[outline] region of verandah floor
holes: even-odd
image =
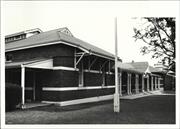
[[[129,95],[127,94],[122,94],[124,95],[119,97],[122,99],[135,99],[144,97],[152,95],[165,95],[166,93],[165,94],[162,88],[161,89],[154,91],[145,92],[141,92],[136,94],[137,93],[133,93]],[[24,108],[26,109],[38,107],[52,105],[48,103],[43,103],[36,101],[38,102],[34,101],[36,102],[26,102]],[[172,91],[171,93],[167,93],[168,95],[173,94],[174,94]],[[19,104],[17,107],[20,108],[21,108]]]

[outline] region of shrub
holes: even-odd
[[[6,83],[5,92],[5,105],[6,103],[5,107],[6,111],[12,110],[16,108],[16,104],[17,106],[21,101],[22,89],[19,85],[10,83]]]

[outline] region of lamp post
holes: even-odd
[[[120,104],[119,93],[118,78],[118,70],[117,66],[118,56],[118,46],[117,41],[118,43],[117,34],[117,16],[115,19],[115,87],[114,102],[114,112],[117,112],[117,114],[120,110]]]

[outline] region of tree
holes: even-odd
[[[150,53],[152,54],[152,58],[156,58],[159,59],[159,63],[161,63],[165,66],[167,66],[169,70],[171,70],[175,71],[175,56],[176,52],[175,29],[175,18],[160,18],[148,17],[144,17],[143,20],[145,22],[138,27],[134,28],[134,36],[135,40],[142,40],[142,41],[147,44],[141,48],[141,52],[144,54],[148,54]]]

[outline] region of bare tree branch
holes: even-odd
[[[149,47],[145,47],[145,45],[141,50],[142,53],[144,54],[153,53],[152,57],[155,58],[159,58],[163,64],[169,65],[169,66],[173,64],[175,61],[175,22],[175,18],[143,18],[146,19],[149,23],[151,23],[146,26],[143,26],[147,24],[141,24],[143,25],[141,29],[134,28],[135,35],[133,36],[136,40],[137,41],[138,39],[143,41]],[[146,21],[145,23],[147,23]],[[169,32],[171,33],[168,33]]]

